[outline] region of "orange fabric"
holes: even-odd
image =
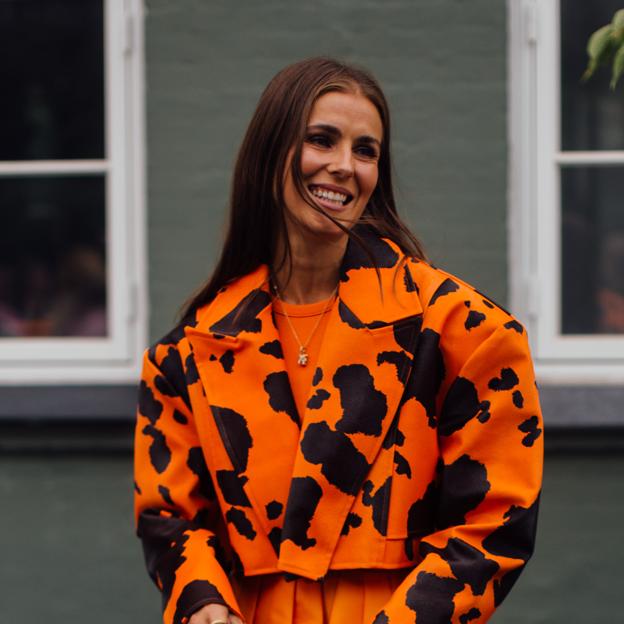
[[[273,306],[279,337],[284,355],[285,365],[299,415],[305,414],[305,408],[312,382],[330,312],[335,302],[331,303],[327,300],[310,304],[291,304],[275,299]],[[307,348],[309,358],[308,365],[304,367],[298,365],[299,345],[283,312],[287,314],[299,338],[304,345],[311,335]],[[323,317],[319,322],[318,318],[322,313]]]
[[[241,613],[233,582],[252,583],[251,576],[277,580],[265,599],[277,602],[289,592],[319,591],[318,580],[358,578],[347,570],[386,570],[402,579],[374,620],[394,624],[417,620],[486,623],[511,587],[532,553],[542,471],[542,421],[526,332],[515,318],[461,280],[423,262],[403,257],[395,243],[373,237],[378,273],[356,247],[346,247],[337,302],[327,315],[322,348],[313,367],[322,373],[297,410],[280,336],[273,317],[266,265],[224,287],[214,300],[146,351],[140,391],[135,444],[135,514],[150,573],[163,594],[165,624],[177,624],[200,605],[218,601]],[[299,624],[288,608],[317,609],[308,599],[297,604],[296,593],[278,624]],[[282,571],[297,576],[296,584],[283,580]]]
[[[281,575],[265,575],[234,580],[233,584],[246,624],[282,624],[286,623],[305,624],[372,624],[376,615],[391,597],[406,575],[406,570],[385,571],[371,570],[330,571],[322,582],[305,579],[287,580]]]
[[[263,575],[234,580],[233,587],[246,624],[282,624],[289,622],[300,624],[343,624],[347,622],[372,622],[377,614],[406,575],[406,571],[341,570],[331,572],[322,582],[299,578],[287,580],[281,575]],[[273,303],[275,318],[290,383],[299,415],[304,414],[321,348],[331,348],[331,344],[322,346],[323,337],[331,309],[335,303],[327,300],[309,304],[290,304],[277,299]],[[301,343],[306,343],[309,356],[308,366],[303,367],[297,363],[300,345],[293,333],[293,327]],[[289,325],[286,315],[291,319]]]

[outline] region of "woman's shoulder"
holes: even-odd
[[[226,325],[241,316],[239,308],[254,300],[254,310],[258,307],[265,307],[270,300],[270,296],[266,288],[262,288],[267,279],[267,268],[263,265],[253,271],[232,281],[219,289],[213,298],[193,310],[186,316],[178,321],[176,325],[149,347],[148,351],[152,354],[164,349],[169,350],[186,350],[188,345],[187,330],[212,331],[219,333],[228,333],[228,331],[218,331]]]
[[[266,270],[263,266],[246,275],[237,278],[227,285],[220,288],[214,297],[179,320],[177,324],[148,348],[147,352],[150,359],[157,363],[162,357],[169,355],[174,359],[176,351],[181,357],[188,358],[190,354],[189,340],[187,335],[189,329],[192,333],[213,331],[219,334],[226,334],[234,330],[230,326],[235,321],[245,321],[246,317],[240,310],[253,300],[253,309],[266,306],[270,298],[269,293],[261,288],[266,279]]]
[[[501,327],[514,330],[520,334],[524,333],[524,328],[515,316],[491,297],[461,278],[424,260],[416,259],[409,259],[407,264],[422,306],[424,319],[437,320],[437,325],[454,321],[462,324],[467,333],[478,328],[482,331],[493,331]]]
[[[195,315],[179,320],[177,324],[163,335],[151,343],[144,353],[144,372],[147,367],[154,368],[157,373],[178,382],[176,385],[182,388],[185,384],[185,380],[189,366],[190,347],[185,332],[186,328],[197,326],[197,321]]]

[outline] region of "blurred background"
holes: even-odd
[[[545,479],[536,555],[492,621],[498,623],[614,622],[621,607],[624,495],[624,85],[612,92],[607,68],[582,85],[589,34],[608,22],[624,0],[264,0],[175,0],[1,0],[0,7],[0,445],[1,623],[73,622],[146,624],[160,621],[158,592],[147,578],[132,521],[132,433],[140,356],[144,347],[171,328],[181,304],[210,271],[220,241],[233,159],[261,90],[280,67],[307,56],[327,54],[366,66],[379,78],[391,104],[398,202],[402,213],[423,241],[433,263],[453,272],[512,310],[529,328],[546,423]]]

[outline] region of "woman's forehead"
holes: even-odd
[[[380,115],[375,105],[366,97],[360,93],[342,92],[337,91],[323,94],[315,101],[308,119],[308,126],[320,125],[333,126],[342,131],[348,131],[353,134],[363,134],[371,136],[381,141],[383,133],[383,127]]]

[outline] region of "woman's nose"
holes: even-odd
[[[328,165],[328,171],[333,174],[339,175],[342,177],[348,177],[353,175],[354,168],[353,165],[353,155],[350,146],[346,146],[344,147],[339,147],[333,152],[331,161]]]

